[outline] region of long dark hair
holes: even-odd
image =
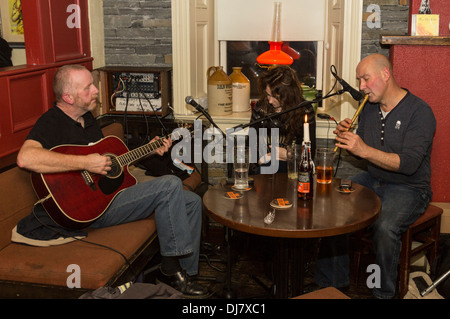
[[[280,103],[282,110],[286,110],[299,104],[304,101],[303,93],[301,85],[296,73],[293,69],[288,66],[278,66],[271,69],[259,78],[260,106],[262,111],[266,114],[270,114],[276,111],[269,102],[266,93],[267,85],[270,89],[273,97],[277,99]],[[302,118],[307,110],[299,109],[293,112],[287,113],[281,116],[281,122],[285,123],[283,128],[287,134],[288,140],[291,140],[296,134],[299,127],[299,123],[304,123]]]

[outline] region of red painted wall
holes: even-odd
[[[439,14],[439,36],[450,36],[449,24],[450,22],[450,0],[430,0],[430,7],[432,11],[432,14]],[[419,8],[422,0],[410,0],[410,14],[418,14]],[[409,34],[411,34],[410,31],[410,24],[409,27]]]
[[[88,5],[88,0],[22,0],[22,12],[24,20],[25,43],[27,59],[27,65],[9,67],[0,69],[0,169],[14,163],[16,154],[37,118],[50,107],[54,97],[52,88],[53,76],[59,66],[74,63],[85,65],[88,69],[92,69],[92,59],[90,49]],[[72,14],[68,7],[73,4],[78,4],[80,11],[80,28],[69,28],[65,20]]]
[[[450,202],[450,188],[448,184],[450,175],[450,137],[449,133],[450,125],[450,46],[423,46],[393,45],[390,51],[390,58],[393,64],[395,78],[401,86],[406,88],[427,102],[432,108],[437,121],[436,133],[434,138],[431,162],[432,168],[432,179],[431,183],[434,194],[432,200],[436,202]]]
[[[450,189],[448,185],[450,174],[450,136],[449,132],[450,122],[450,46],[396,45],[392,45],[390,51],[390,59],[393,65],[394,75],[399,84],[424,100],[431,106],[437,121],[437,127],[434,141],[431,161],[432,169],[432,177],[431,184],[434,193],[432,201],[437,202],[450,202]],[[432,0],[430,6],[433,13],[440,14],[440,36],[450,36],[448,28],[450,17],[450,6],[447,0]],[[417,14],[421,0],[411,0],[410,13]]]

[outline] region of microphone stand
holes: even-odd
[[[205,109],[198,107],[200,108],[195,107],[195,109],[204,115],[205,117],[213,126],[215,128],[225,137],[226,136],[224,132],[218,127],[209,114]]]
[[[231,128],[234,129],[234,132],[241,130],[247,127],[252,126],[263,121],[268,120],[273,118],[296,110],[300,108],[314,103],[318,103],[330,97],[343,94],[346,91],[342,90],[333,93],[319,99],[309,101],[304,101],[297,105],[288,109],[277,113],[273,113],[268,115],[267,116],[246,124],[241,124]],[[221,132],[223,137],[226,138],[226,134],[218,127],[208,113],[204,109],[200,108],[196,108],[199,112],[203,114],[211,124]],[[228,174],[227,183],[232,183],[233,181],[232,172],[233,164],[228,162],[227,166]]]
[[[245,124],[240,124],[232,128],[234,129],[241,130],[247,127],[252,126],[259,123],[263,121],[269,120],[277,116],[281,116],[282,115],[296,110],[307,105],[315,103],[318,103],[333,96],[338,95],[345,94],[343,93],[347,92],[342,89],[333,94],[329,94],[319,99],[317,99],[310,101],[304,101],[299,104],[288,109],[277,113],[273,113],[249,123]],[[228,174],[228,180],[230,180],[230,174]]]
[[[269,120],[273,118],[296,110],[307,105],[313,104],[314,103],[318,103],[330,97],[337,95],[341,95],[345,92],[343,89],[336,92],[337,93],[329,94],[321,98],[310,101],[306,101],[306,100],[295,106],[283,111],[277,113],[273,113],[268,115],[267,116],[246,124],[241,124],[234,127],[232,129],[239,130],[237,131],[242,130],[247,127],[252,126],[259,123],[263,121]],[[227,183],[233,179],[230,175],[230,171],[232,170],[232,165],[230,170],[230,164],[228,164],[228,178]]]
[[[193,105],[195,109],[204,115],[205,117],[213,126],[215,128],[222,134],[222,138],[225,139],[226,139],[226,135],[217,125],[209,114],[205,109],[201,107],[197,107],[194,105]],[[227,166],[227,174],[228,178],[227,179],[227,183],[231,182],[233,180],[234,183],[234,180],[232,176],[233,164],[228,163]]]
[[[331,94],[328,95],[319,99],[314,100],[310,101],[306,101],[306,100],[295,106],[280,112],[273,113],[249,123],[245,124],[240,124],[232,128],[235,129],[243,129],[250,126],[253,126],[263,121],[269,120],[273,118],[296,110],[307,105],[315,103],[318,103],[330,97],[342,94],[346,92],[344,90],[340,90],[335,93]]]

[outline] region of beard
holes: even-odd
[[[98,102],[98,97],[94,97],[96,98],[92,98],[89,102],[85,101],[83,101],[79,98],[76,99],[75,104],[79,106],[79,107],[87,112],[88,111],[92,111],[96,109]]]

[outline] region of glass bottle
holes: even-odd
[[[303,147],[301,159],[299,163],[298,170],[298,198],[304,200],[309,200],[313,198],[313,186],[314,164],[311,155],[311,143],[307,141],[303,143]]]

